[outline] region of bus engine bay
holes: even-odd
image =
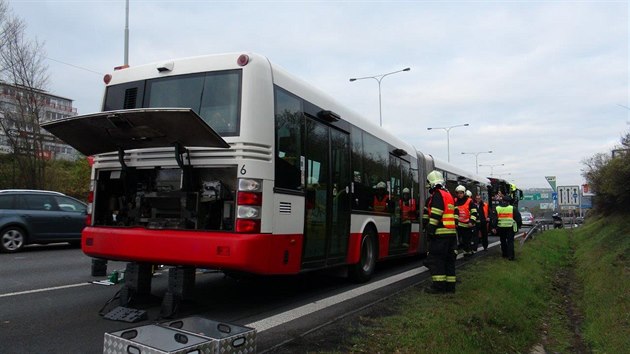
[[[234,229],[236,184],[236,166],[205,168],[192,168],[192,165],[182,168],[138,168],[128,167],[118,170],[96,170],[95,201],[93,215],[93,226],[144,227],[150,229],[170,229],[220,231],[230,231]]]

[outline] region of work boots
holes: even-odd
[[[445,287],[445,292],[448,293],[455,293],[456,289],[456,283],[454,282],[446,282]]]
[[[441,281],[437,282],[433,281],[431,285],[425,288],[425,292],[431,294],[438,294],[445,293],[446,291],[445,284],[446,286],[445,282]]]

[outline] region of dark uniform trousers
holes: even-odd
[[[514,259],[514,238],[515,234],[513,228],[514,227],[497,227],[497,234],[500,238],[500,242],[502,254],[502,257],[512,260]]]
[[[457,255],[457,238],[455,234],[449,235],[430,236],[429,242],[429,252],[425,264],[429,269],[432,276],[433,284],[441,290],[447,290],[454,291],[456,279],[455,270],[455,266]]]

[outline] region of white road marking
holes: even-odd
[[[426,271],[428,270],[426,267],[422,266],[403,273],[356,288],[334,296],[316,301],[311,303],[246,325],[248,327],[256,328],[257,332],[261,332],[296,319],[310,314],[325,308],[364,294]]]
[[[6,297],[23,295],[27,294],[36,293],[55,290],[70,288],[77,287],[85,286],[91,284],[86,282],[87,283],[82,283],[66,285],[46,288],[30,290],[26,291],[17,292],[2,294],[0,294],[0,298]]]

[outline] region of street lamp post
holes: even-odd
[[[500,163],[502,164],[481,164],[478,166],[489,167],[490,167],[491,172],[490,175],[492,178],[493,174],[493,168],[499,166],[504,166],[504,163]]]
[[[478,155],[484,153],[491,153],[494,151],[488,150],[490,151],[474,152],[461,152],[461,154],[470,154],[475,155],[475,158],[476,174],[478,174]]]
[[[446,131],[447,137],[447,161],[450,162],[450,130],[453,128],[458,127],[469,126],[469,123],[464,123],[466,124],[455,125],[447,127],[430,127],[426,129],[428,130],[441,129]]]
[[[376,80],[378,84],[379,100],[379,122],[381,127],[382,125],[382,114],[381,91],[381,81],[382,81],[384,77],[397,73],[408,71],[412,70],[408,66],[408,68],[387,73],[373,76],[362,77],[358,78],[350,78],[349,81],[352,82],[359,80],[368,79],[374,79]]]

